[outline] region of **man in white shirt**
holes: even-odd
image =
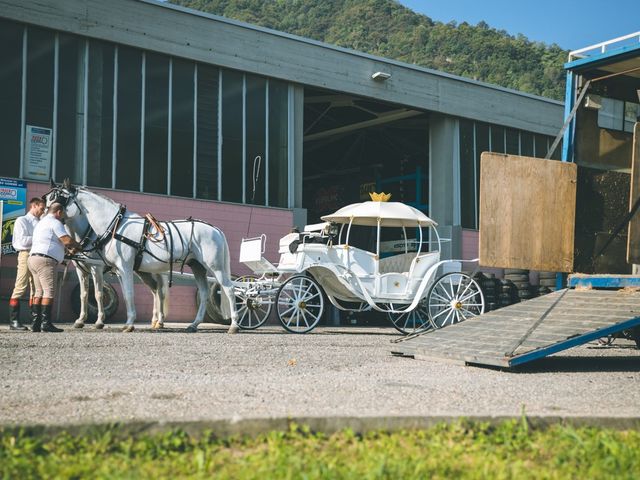
[[[49,207],[48,212],[36,226],[33,233],[33,242],[28,261],[28,266],[33,276],[35,287],[34,304],[37,311],[39,307],[39,313],[32,326],[32,332],[60,332],[63,330],[54,326],[51,319],[51,315],[56,279],[56,266],[64,260],[65,248],[72,253],[82,249],[81,245],[72,238],[65,229],[62,221],[64,217],[64,207],[58,203],[54,203]]]
[[[12,245],[18,254],[18,260],[15,284],[9,301],[10,309],[10,330],[27,330],[27,327],[21,324],[20,319],[20,299],[29,287],[30,293],[30,306],[32,306],[34,291],[34,285],[32,275],[27,266],[27,262],[32,243],[32,237],[34,229],[44,211],[45,205],[41,198],[33,197],[29,203],[29,210],[26,215],[19,217],[15,220],[12,241]],[[32,316],[35,314],[32,309]]]

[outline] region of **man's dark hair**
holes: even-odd
[[[44,201],[39,197],[33,197],[29,202],[29,204],[30,206],[44,204]]]

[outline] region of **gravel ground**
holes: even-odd
[[[322,327],[307,335],[288,334],[275,325],[236,335],[225,334],[226,327],[204,323],[197,334],[181,333],[186,325],[176,325],[159,332],[138,327],[135,333],[123,334],[113,324],[102,331],[73,329],[67,324],[62,334],[9,332],[7,325],[0,326],[0,425],[80,425],[116,422],[155,422],[166,423],[226,421],[231,423],[254,419],[318,418],[483,417],[520,416],[523,410],[532,417],[575,417],[632,419],[637,426],[640,415],[640,352],[631,341],[618,340],[609,348],[588,344],[511,371],[467,366],[437,361],[425,361],[391,356],[391,340],[399,337],[392,328],[352,328]]]

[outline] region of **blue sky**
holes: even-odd
[[[564,49],[573,50],[578,49],[632,33],[640,31],[640,0],[581,0],[538,0],[532,1],[500,0],[400,0],[400,3],[435,20],[446,23],[453,20],[459,23],[464,22],[474,25],[483,20],[493,28],[507,31],[511,35],[523,34],[533,41],[539,41],[549,44],[555,43]]]

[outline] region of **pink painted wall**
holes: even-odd
[[[249,206],[210,201],[186,199],[149,194],[133,193],[94,188],[91,189],[127,206],[128,210],[141,214],[150,213],[160,220],[182,219],[191,216],[205,221],[221,229],[227,238],[231,256],[231,269],[233,274],[239,275],[250,273],[246,267],[238,263],[238,259],[241,239],[266,234],[267,240],[265,257],[276,264],[280,256],[277,252],[279,239],[291,230],[293,223],[293,214],[291,210]],[[168,321],[192,321],[196,313],[195,287],[174,285],[170,292]],[[152,297],[145,285],[135,285],[135,299],[138,322],[145,322],[150,320],[152,309]],[[75,317],[69,300],[72,289],[78,283],[74,272],[68,272],[61,296],[62,300],[59,322],[73,321]],[[6,275],[7,271],[14,272],[16,261],[16,256],[2,257],[2,268],[3,274],[0,280],[0,295],[6,298],[10,295],[15,276]],[[28,182],[27,197],[41,196],[50,190],[49,184]],[[120,296],[120,307],[111,321],[124,321],[127,316],[119,285],[113,276],[109,276]],[[185,267],[185,273],[190,271]]]

